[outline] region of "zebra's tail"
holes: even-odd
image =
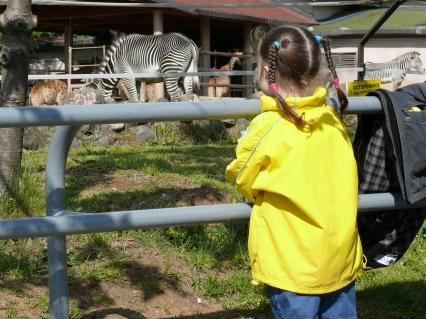
[[[190,39],[192,46],[192,59],[187,72],[198,72],[199,53],[197,45],[191,40]],[[193,92],[197,94],[199,94],[200,90],[200,79],[198,75],[194,75],[192,83],[193,87]]]

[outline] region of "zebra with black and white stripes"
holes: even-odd
[[[158,35],[151,35],[129,34],[120,33],[113,39],[112,43],[105,56],[100,69],[100,73],[112,74],[117,73],[173,72],[197,72],[198,68],[198,48],[194,42],[181,34],[177,33],[170,33]],[[193,98],[194,89],[198,89],[199,84],[199,80],[198,76],[187,76],[183,78],[183,92],[179,85],[180,78],[172,78],[168,77],[164,79],[166,89],[171,101],[176,101],[189,100]],[[105,99],[110,99],[112,94],[113,89],[116,85],[119,79],[115,78],[101,80],[99,89]],[[136,87],[136,79],[128,78],[123,78],[122,80],[128,91],[132,102],[139,102],[138,93]],[[145,79],[144,77],[144,81],[153,82],[162,82],[163,78],[155,78]]]
[[[395,58],[388,62],[382,63],[375,63],[367,62],[365,65],[365,79],[381,79],[382,83],[386,83],[393,82],[393,89],[396,90],[400,86],[406,75],[408,71],[426,71],[420,58],[420,53],[415,51],[409,51]]]

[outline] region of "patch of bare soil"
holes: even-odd
[[[202,299],[198,292],[191,287],[187,278],[177,279],[170,276],[171,269],[178,268],[182,274],[183,262],[176,261],[170,266],[166,258],[150,249],[142,251],[135,249],[135,256],[129,264],[126,276],[118,280],[89,283],[76,280],[72,280],[69,285],[70,298],[77,300],[79,308],[84,310],[85,318],[118,318],[174,318],[178,316],[184,316],[222,311],[219,306]],[[47,283],[45,278],[42,282],[36,284],[26,283],[15,291],[8,291],[2,290],[0,294],[0,318],[14,318],[14,317],[35,319],[42,317],[42,299],[48,294]]]

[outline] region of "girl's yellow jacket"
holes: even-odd
[[[240,138],[236,151],[236,159],[226,168],[226,177],[228,181],[235,183],[240,192],[250,201],[254,203],[250,219],[249,250],[254,282],[260,282],[285,290],[302,294],[322,294],[335,291],[351,283],[359,274],[362,264],[362,249],[356,226],[358,187],[357,171],[351,143],[341,122],[334,110],[326,104],[326,88],[320,87],[315,90],[312,96],[294,98],[290,97],[286,99],[287,104],[301,114],[307,124],[302,130],[281,115],[278,103],[274,98],[266,96],[261,97],[261,113],[252,120],[246,135]]]

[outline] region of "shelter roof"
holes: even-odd
[[[333,29],[332,25],[347,17],[355,16],[366,9],[373,7],[387,7],[393,0],[372,0],[342,1],[320,0],[247,0],[243,1],[215,0],[95,0],[32,0],[33,8],[43,7],[42,12],[48,12],[49,18],[42,13],[39,18],[39,22],[44,22],[45,18],[52,20],[63,17],[68,13],[67,19],[73,19],[75,14],[80,18],[82,12],[88,14],[94,13],[95,17],[106,16],[126,16],[128,12],[132,11],[136,14],[143,13],[149,14],[152,10],[160,8],[174,14],[184,13],[189,15],[208,16],[237,21],[249,21],[269,24],[292,23],[306,25],[317,25],[319,21],[327,26],[323,28],[327,30]],[[414,10],[412,6],[426,6],[426,0],[416,1],[410,0],[400,7],[408,6]],[[0,0],[0,6],[5,6],[9,0]],[[328,12],[328,17],[324,17],[324,12]],[[384,9],[376,11],[382,13]],[[394,16],[399,14],[400,8]],[[38,13],[42,10],[33,10]]]
[[[207,16],[236,21],[248,21],[267,24],[271,23],[275,24],[290,23],[306,25],[315,25],[317,23],[310,15],[295,7],[290,8],[281,6],[274,0],[247,0],[241,2],[242,6],[238,7],[240,2],[236,0],[230,5],[230,0],[161,0],[157,1],[145,0],[104,1],[96,0],[85,1],[81,0],[33,0],[32,3],[34,12],[38,14],[39,18],[39,26],[43,26],[45,21],[49,20],[51,24],[55,22],[59,24],[61,19],[65,21],[73,20],[73,24],[84,16],[90,18],[91,14],[95,20],[101,16],[108,17],[133,14],[148,14],[158,6],[169,13],[177,15]],[[6,4],[8,0],[0,0],[0,6]],[[62,7],[66,7],[65,11]],[[94,23],[93,19],[90,23]]]
[[[229,4],[229,0],[155,0],[152,2],[161,3],[165,3],[189,5],[195,5],[200,6],[200,8],[192,9],[181,9],[196,15],[210,16],[253,21],[261,22],[290,23],[308,25],[318,24],[313,18],[306,16],[306,13],[302,13],[299,9],[280,6],[278,4],[276,7],[266,6],[262,7],[262,5],[270,5],[277,4],[276,1],[270,0],[245,0],[243,4],[248,5],[252,4],[254,7],[243,7],[203,8],[203,5],[208,5],[212,6],[217,5],[225,5]],[[259,8],[255,6],[259,4]]]

